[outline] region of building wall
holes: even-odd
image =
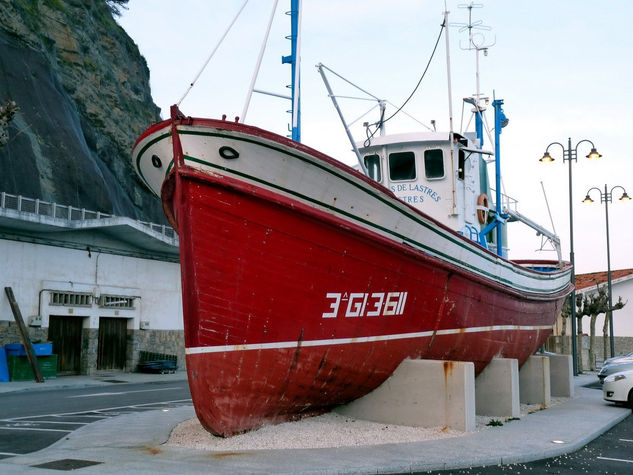
[[[633,338],[633,276],[628,276],[625,278],[618,280],[612,282],[613,300],[614,305],[620,296],[625,305],[622,309],[613,312],[614,336],[626,338],[627,337]],[[597,316],[596,325],[596,336],[602,336],[602,331],[604,320],[604,314]],[[563,326],[560,315],[554,327],[554,335],[561,335]],[[590,321],[589,317],[583,317],[583,333],[590,334]],[[577,293],[587,293],[595,291],[595,287],[588,287],[577,291]],[[567,320],[566,331],[567,336],[571,334],[571,322]]]
[[[51,315],[68,316],[82,318],[81,374],[90,374],[96,370],[99,334],[99,322],[101,318],[126,318],[127,334],[126,371],[134,371],[140,350],[179,355],[178,366],[184,367],[184,341],[179,264],[175,263],[66,248],[0,239],[0,284],[12,288],[26,324],[38,325],[32,316],[41,315],[41,326],[29,326],[31,339],[46,341]],[[0,345],[20,341],[13,315],[4,290],[0,296]],[[77,303],[53,302],[53,295],[80,294],[90,296]]]
[[[569,336],[565,337],[565,343],[562,336],[550,336],[547,341],[545,347],[546,351],[562,354],[571,354],[571,341]],[[633,337],[620,337],[616,336],[614,339],[615,356],[633,352]],[[582,339],[582,343],[578,349],[580,355],[581,353],[583,360],[583,366],[586,371],[589,367],[589,338],[586,334]],[[603,354],[603,336],[596,336],[595,345],[595,350],[596,366],[600,367],[605,358]],[[607,342],[607,358],[611,357],[609,346],[611,342]]]
[[[613,317],[614,335],[622,337],[633,337],[633,278],[629,277],[625,280],[616,281],[612,282],[613,304],[617,303],[619,296],[626,305],[621,309],[613,312]],[[602,335],[602,328],[604,321],[604,313],[596,319],[596,335]],[[585,325],[587,334],[589,331],[589,319],[587,317]],[[583,289],[583,291],[588,291],[591,289]]]

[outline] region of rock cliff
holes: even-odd
[[[0,0],[0,102],[15,101],[19,109],[8,126],[8,141],[0,150],[0,191],[118,215],[165,223],[160,203],[138,180],[130,162],[131,149],[135,140],[149,124],[160,120],[158,107],[152,101],[149,85],[149,70],[136,45],[114,19],[109,4],[104,0]]]

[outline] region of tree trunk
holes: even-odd
[[[583,373],[583,359],[582,354],[583,356],[582,343],[582,333],[583,335],[582,326],[582,317],[577,318],[578,322],[577,327],[577,355],[578,359],[577,364],[579,373]]]
[[[597,315],[590,315],[590,331],[589,354],[589,366],[591,371],[595,371],[596,367],[595,362],[595,330]]]

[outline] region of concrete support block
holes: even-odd
[[[551,396],[556,397],[574,397],[573,367],[572,356],[568,355],[550,354],[548,356],[550,364],[550,378]]]
[[[520,398],[520,403],[531,404],[539,404],[545,407],[549,406],[551,402],[550,377],[550,362],[548,357],[544,356],[536,356],[534,355],[529,357],[519,372]]]
[[[505,358],[494,358],[478,376],[475,381],[476,410],[476,414],[480,415],[506,417],[520,417],[519,384],[519,375],[518,360]]]
[[[405,359],[388,379],[383,384],[367,395],[336,409],[339,413],[360,419],[391,424],[419,427],[444,427],[467,432],[474,431],[476,426],[475,407],[474,363],[468,362]]]

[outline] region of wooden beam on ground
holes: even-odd
[[[21,337],[22,343],[25,348],[27,357],[32,368],[35,379],[36,382],[41,383],[45,381],[41,374],[37,361],[37,357],[33,348],[28,332],[28,330],[25,324],[17,302],[14,295],[11,287],[5,287],[5,292],[8,298]]]

